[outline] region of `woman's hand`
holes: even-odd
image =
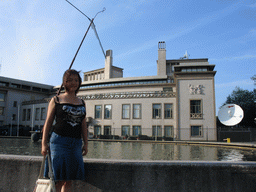
[[[49,148],[48,144],[46,144],[42,143],[41,155],[42,154],[44,156],[46,156],[48,152]]]
[[[88,152],[88,150],[87,145],[83,145],[82,150],[82,156],[85,156]]]

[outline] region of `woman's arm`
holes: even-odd
[[[52,126],[55,116],[55,105],[54,98],[52,98],[50,102],[49,102],[47,114],[46,120],[43,128],[42,135],[43,133],[42,138],[42,148],[41,153],[44,157],[46,155],[48,150],[48,146],[47,141],[48,143],[48,137],[50,129]]]
[[[85,117],[82,122],[82,138],[84,142],[84,144],[82,150],[82,154],[83,156],[87,154],[88,150],[88,141],[87,132],[86,117]]]

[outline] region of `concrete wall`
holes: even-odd
[[[115,192],[122,191],[149,192],[194,191],[202,191],[211,192],[220,191],[224,192],[249,191],[255,191],[256,187],[256,162],[217,162],[165,161],[125,161],[103,160],[85,160],[86,178],[86,182],[76,181],[73,185],[73,191]],[[0,192],[10,192],[8,191],[18,192],[33,191],[43,157],[28,156],[0,155]]]

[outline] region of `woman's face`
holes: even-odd
[[[79,77],[77,75],[73,74],[69,76],[68,76],[65,83],[65,89],[69,92],[74,92],[78,89],[79,85]]]

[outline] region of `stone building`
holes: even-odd
[[[131,136],[146,135],[152,137],[171,137],[177,140],[208,140],[215,141],[217,138],[216,131],[215,108],[215,96],[214,77],[216,72],[214,70],[215,65],[210,65],[207,59],[190,59],[186,57],[174,60],[167,60],[166,55],[165,42],[159,42],[157,69],[157,76],[133,77],[123,77],[123,69],[113,66],[112,57],[112,50],[107,51],[105,63],[105,68],[91,71],[84,73],[84,79],[80,91],[77,95],[86,101],[87,113],[87,117],[91,119],[89,123],[89,131],[96,135],[108,135]]]

